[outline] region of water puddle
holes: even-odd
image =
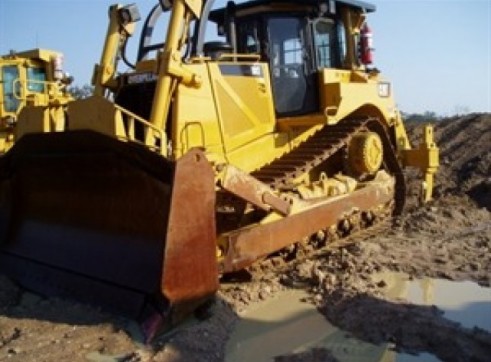
[[[418,355],[398,354],[387,344],[378,346],[359,340],[330,324],[315,308],[311,303],[303,301],[308,297],[305,292],[298,290],[280,292],[276,297],[251,307],[242,313],[239,321],[226,346],[226,361],[274,361],[274,356],[284,356],[311,351],[316,348],[329,350],[338,361],[378,361],[387,362],[440,361],[433,355],[424,352]],[[481,287],[473,282],[453,282],[445,280],[432,279],[410,280],[407,275],[400,273],[385,273],[374,276],[376,282],[383,280],[386,284],[384,290],[390,299],[404,299],[414,304],[425,305],[435,305],[444,312],[444,318],[456,321],[469,328],[476,326],[491,332],[491,289]]]
[[[251,307],[240,315],[241,318],[229,340],[226,349],[226,361],[238,362],[243,361],[274,361],[274,356],[279,356],[305,352],[315,348],[322,348],[330,351],[338,361],[398,361],[396,353],[388,349],[387,345],[379,346],[373,345],[349,336],[347,333],[331,325],[315,308],[311,303],[302,301],[308,296],[304,291],[286,291],[279,293],[276,297]]]
[[[475,283],[466,281],[464,282],[455,282],[446,280],[425,278],[421,279],[410,280],[407,274],[390,272],[376,275],[373,279],[377,282],[382,280],[387,284],[384,290],[385,294],[391,299],[402,298],[414,304],[425,305],[435,305],[444,312],[444,318],[458,322],[463,326],[469,328],[478,327],[491,332],[491,288],[482,287]]]

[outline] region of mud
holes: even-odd
[[[441,152],[442,165],[436,179],[435,201],[418,208],[418,186],[414,173],[410,173],[409,199],[406,212],[389,232],[341,249],[335,250],[310,258],[279,272],[256,273],[247,279],[242,276],[223,283],[214,303],[207,311],[149,345],[144,345],[132,321],[91,307],[60,299],[39,297],[21,289],[5,277],[0,276],[0,361],[226,361],[225,347],[240,312],[255,305],[259,301],[270,299],[281,290],[299,288],[308,293],[310,303],[316,306],[329,322],[347,334],[374,345],[390,344],[394,350],[424,356],[433,355],[444,361],[487,361],[491,353],[491,335],[489,331],[464,326],[447,318],[438,307],[417,305],[403,299],[393,300],[384,295],[385,281],[374,282],[372,276],[383,271],[405,272],[412,278],[431,277],[459,281],[473,281],[490,288],[491,279],[491,114],[473,114],[461,118],[449,119],[437,123],[435,133]],[[336,361],[329,348],[313,348],[306,351],[275,356],[275,361]],[[409,125],[411,139],[417,137],[418,132],[416,125]]]

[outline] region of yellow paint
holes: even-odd
[[[383,149],[382,142],[377,133],[371,132],[364,132],[354,136],[350,143],[348,151],[348,160],[350,169],[359,175],[368,174],[373,174],[378,171],[383,161]]]
[[[59,52],[43,49],[35,49],[27,51],[15,53],[0,57],[0,154],[7,151],[21,135],[41,129],[48,131],[58,131],[63,129],[64,121],[63,107],[72,99],[66,90],[66,84],[63,79],[57,79],[55,75],[54,58],[63,56]],[[30,119],[23,130],[16,132],[17,124],[23,116]],[[44,80],[33,79],[28,72],[33,69],[44,74]],[[15,72],[15,79],[7,78],[8,72]],[[26,106],[37,108],[30,111],[25,110]],[[34,117],[39,117],[41,121],[34,121]],[[38,123],[35,127],[33,122]],[[12,102],[16,103],[14,107]]]
[[[408,149],[403,151],[403,161],[406,166],[410,166],[418,168],[424,175],[424,180],[422,183],[422,198],[424,202],[431,200],[434,183],[434,176],[439,166],[439,149],[434,141],[433,132],[433,127],[430,125],[425,125],[422,139],[417,149]]]
[[[164,47],[153,60],[145,60],[137,64],[134,75],[149,75],[157,81],[148,120],[142,119],[101,96],[107,91],[116,92],[115,86],[121,83],[115,71],[115,54],[122,39],[132,34],[132,28],[122,27],[116,15],[119,7],[113,7],[100,65],[95,68],[96,96],[88,100],[74,102],[68,109],[71,129],[91,129],[125,141],[139,141],[171,160],[177,159],[196,146],[204,149],[209,160],[215,165],[229,163],[246,172],[254,171],[292,150],[325,125],[333,125],[349,117],[375,117],[385,124],[388,132],[396,142],[394,147],[403,166],[419,167],[425,174],[426,199],[430,199],[434,173],[438,166],[438,151],[428,130],[422,145],[416,150],[412,150],[401,118],[395,103],[391,84],[376,71],[367,70],[357,59],[355,41],[366,15],[343,5],[341,14],[347,35],[347,51],[343,69],[318,69],[319,107],[310,114],[280,118],[276,118],[268,63],[256,61],[257,55],[226,55],[216,60],[200,56],[189,59],[182,59],[182,46],[186,43],[191,19],[198,16],[203,2],[192,0],[175,0],[173,4]],[[56,128],[46,120],[46,113],[39,110],[31,112],[22,134],[29,132],[49,132]],[[378,143],[373,142],[359,151],[363,154],[366,172],[375,173],[382,155],[377,148]],[[144,125],[145,140],[135,140],[134,122]],[[281,7],[263,4],[252,11],[262,11],[265,6],[270,10],[286,11]],[[318,182],[305,176],[299,182]],[[34,117],[43,119],[36,123]],[[239,12],[237,16],[246,15]]]

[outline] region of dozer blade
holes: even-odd
[[[218,278],[215,241],[216,237],[214,213],[215,196],[213,171],[203,153],[195,148],[176,162],[170,162],[138,145],[119,141],[91,131],[28,135],[19,140],[11,151],[0,159],[0,269],[27,288],[48,295],[60,295],[107,307],[133,317],[144,317],[158,312],[172,324],[212,296],[218,288]]]

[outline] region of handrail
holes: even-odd
[[[114,104],[115,109],[122,115],[121,119],[125,119],[126,125],[124,128],[125,135],[118,135],[120,139],[126,140],[144,145],[148,148],[162,155],[165,155],[165,138],[164,131],[155,126],[147,120],[116,104]],[[144,131],[144,140],[142,141],[135,136],[135,124],[142,124]]]
[[[26,80],[21,80],[20,78],[16,78],[13,82],[13,94],[16,99],[20,101],[26,100],[29,95],[40,94],[45,96],[49,98],[62,93],[61,88],[57,83],[48,81],[34,80],[30,79]],[[41,84],[43,89],[42,91],[37,91],[29,90],[29,83]],[[24,95],[21,94],[24,93]]]

